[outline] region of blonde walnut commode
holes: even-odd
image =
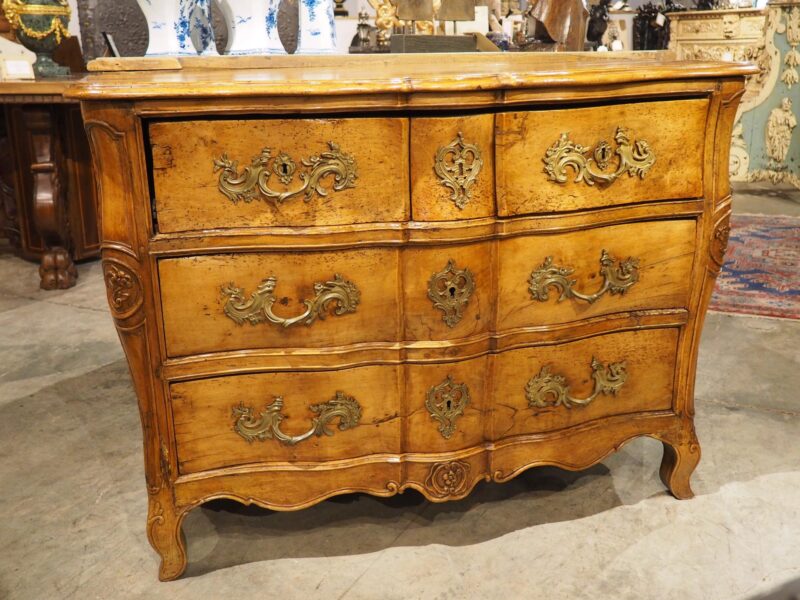
[[[662,481],[676,498],[691,498],[690,477],[701,455],[693,424],[693,386],[702,319],[725,251],[730,205],[727,169],[731,127],[749,66],[730,63],[672,63],[658,57],[504,55],[451,57],[439,64],[424,56],[357,57],[360,67],[337,71],[334,61],[275,59],[268,69],[237,69],[237,61],[211,62],[209,69],[93,74],[70,92],[81,99],[102,201],[104,271],[110,307],[128,357],[143,422],[149,540],[161,557],[160,578],[180,577],[188,561],[181,529],[187,511],[213,498],[229,498],[277,510],[299,510],[337,494],[358,491],[386,497],[412,488],[434,502],[461,499],[481,481],[503,482],[538,464],[583,470],[638,435],[663,441]]]

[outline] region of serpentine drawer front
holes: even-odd
[[[665,199],[702,197],[705,126],[709,105],[706,99],[676,101],[635,103],[583,108],[502,113],[497,116],[498,212],[502,216],[534,213],[550,213]]]
[[[360,56],[358,61],[299,57],[296,69],[270,60],[269,68],[236,69],[228,57],[217,68],[92,75],[78,86],[102,202],[103,269],[110,307],[133,375],[143,425],[149,540],[161,557],[160,579],[175,579],[188,561],[181,526],[188,511],[211,499],[228,498],[277,510],[303,509],[334,495],[355,492],[387,497],[413,488],[435,503],[463,498],[481,481],[503,482],[536,465],[589,468],[636,436],[650,436],[664,443],[660,477],[675,497],[691,498],[690,477],[701,455],[693,424],[695,370],[703,317],[726,251],[731,203],[727,175],[731,131],[748,66],[734,63],[667,62],[662,58],[479,53],[433,60],[425,55]]]
[[[408,187],[408,120],[395,119],[291,119],[155,122],[149,126],[156,211],[160,233],[232,227],[326,225],[406,220],[409,214]],[[380,148],[371,144],[375,140],[381,140]]]

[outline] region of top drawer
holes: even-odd
[[[408,120],[400,118],[365,118],[361,119],[293,119],[223,120],[156,122],[149,125],[149,135],[152,152],[153,183],[159,231],[164,233],[235,227],[308,226],[400,221],[408,220],[410,212],[408,173]]]
[[[502,113],[497,115],[497,133],[496,148],[498,213],[502,216],[570,211],[656,200],[702,197],[703,160],[705,125],[708,108],[708,99],[685,100],[635,103],[583,108]]]

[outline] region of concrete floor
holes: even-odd
[[[635,440],[597,466],[581,473],[537,468],[504,485],[481,484],[466,501],[433,506],[414,492],[386,500],[358,495],[337,498],[301,512],[281,514],[223,503],[192,511],[184,523],[190,563],[185,577],[169,584],[156,581],[157,557],[147,543],[144,530],[146,509],[139,420],[127,369],[107,308],[99,264],[81,265],[78,287],[62,292],[40,292],[35,266],[0,251],[0,599],[212,598],[441,599],[483,598],[723,600],[791,597],[800,587],[800,321],[710,314],[702,341],[697,387],[697,428],[704,455],[693,479],[696,499],[680,502],[666,494],[657,476],[661,444],[649,439]],[[800,214],[800,194],[761,186],[737,190],[735,208],[738,212]]]

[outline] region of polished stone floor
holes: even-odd
[[[800,590],[800,321],[710,314],[702,341],[697,383],[697,428],[704,455],[692,481],[697,498],[680,502],[666,494],[658,478],[661,445],[650,439],[635,440],[601,464],[581,473],[537,468],[504,485],[481,484],[466,501],[433,506],[413,491],[386,501],[359,495],[336,498],[304,511],[282,514],[224,504],[193,510],[184,523],[190,561],[186,576],[172,583],[157,582],[157,557],[147,544],[144,530],[146,507],[138,413],[126,365],[109,315],[98,263],[82,264],[77,288],[59,292],[40,292],[35,266],[0,252],[0,600],[162,598],[401,599],[671,599],[680,600],[787,599]],[[800,193],[761,186],[736,190],[735,211],[800,215]]]

